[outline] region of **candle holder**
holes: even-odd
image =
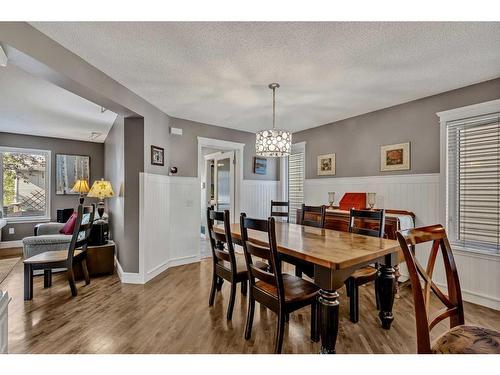
[[[329,207],[330,209],[334,207],[333,206],[335,198],[335,192],[328,192],[328,197]]]
[[[370,207],[371,210],[373,210],[376,202],[376,193],[367,193],[367,202]]]

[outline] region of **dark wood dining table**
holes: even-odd
[[[383,329],[389,329],[394,318],[392,312],[395,290],[395,272],[394,267],[398,261],[398,254],[401,250],[397,241],[372,237],[334,230],[315,228],[290,223],[276,222],[276,231],[278,250],[281,254],[311,263],[314,267],[314,282],[320,289],[318,298],[320,309],[320,323],[321,353],[335,353],[335,349],[339,324],[339,295],[337,291],[343,286],[346,279],[357,269],[369,264],[378,263],[379,269],[376,286],[378,290],[380,308],[379,316]],[[250,230],[248,234],[253,241],[264,245],[268,243],[267,233]],[[241,244],[240,224],[231,224],[232,240],[237,244]],[[223,226],[216,226],[213,230],[223,233]]]

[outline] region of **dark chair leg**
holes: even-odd
[[[82,269],[85,281],[85,284],[88,285],[90,284],[90,278],[87,266],[87,263],[85,258],[83,258],[81,264]]]
[[[248,340],[251,338],[252,329],[254,316],[255,306],[255,301],[250,293],[248,305],[247,318],[245,332],[245,339]]]
[[[245,280],[241,282],[241,294],[244,296],[248,295],[247,294],[248,284],[249,283]]]
[[[236,294],[237,283],[235,282],[231,282],[230,297],[227,314],[227,320],[231,320],[234,307],[235,300]]]
[[[222,286],[224,282],[224,279],[220,277],[218,278],[217,287],[217,291],[221,291]]]
[[[285,322],[289,322],[290,316],[289,312],[288,314],[287,312],[285,315]]]
[[[218,287],[218,276],[214,273],[213,272],[212,284],[209,299],[209,306],[213,306],[216,291]]]
[[[73,296],[77,296],[77,292],[74,275],[73,271],[71,267],[69,267],[67,271],[67,276],[71,291],[72,295]]]
[[[377,310],[380,310],[380,302],[378,292],[378,279],[379,278],[375,279],[375,296],[376,306]]]
[[[359,319],[359,306],[358,291],[358,287],[354,281],[354,279],[350,284],[350,316],[350,321],[354,323],[357,323]]]
[[[284,338],[285,319],[286,315],[285,313],[280,311],[278,314],[278,319],[276,336],[275,349],[275,354],[279,354],[282,352],[283,336]]]
[[[52,286],[52,270],[50,269],[45,269],[44,272],[44,288],[48,288]]]
[[[345,282],[346,290],[346,296],[349,297],[350,297],[350,289],[351,279],[347,279]]]
[[[316,301],[314,301],[311,305],[311,341],[316,342],[320,341],[319,340],[319,311],[318,306]]]
[[[33,270],[31,264],[24,264],[24,300],[32,300],[33,296]]]

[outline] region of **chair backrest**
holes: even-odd
[[[285,299],[284,292],[283,280],[277,247],[275,225],[275,219],[271,216],[267,220],[247,218],[245,213],[241,213],[240,218],[240,224],[241,238],[249,275],[249,282],[251,287],[255,287],[255,279],[258,279],[277,288],[278,294],[279,302],[283,303]],[[264,245],[257,243],[250,238],[249,239],[248,230],[251,230],[268,233],[268,243]],[[270,266],[266,271],[254,266],[253,257],[260,258],[267,261]]]
[[[95,203],[90,206],[84,206],[80,204],[77,209],[77,217],[70,244],[69,248],[67,261],[72,264],[73,259],[75,250],[81,248],[86,251],[91,231],[93,225],[95,213]]]
[[[286,217],[287,221],[288,223],[289,221],[289,201],[275,201],[271,200],[271,217]],[[286,211],[284,210],[274,210],[275,207],[286,207]]]
[[[301,221],[302,225],[307,226],[320,228],[324,228],[325,223],[325,219],[326,209],[325,205],[319,206],[307,206],[304,204],[302,204],[301,211]],[[313,220],[307,213],[320,214],[318,215],[313,215],[319,218]]]
[[[362,210],[350,209],[349,232],[359,234],[370,236],[383,238],[385,233],[385,209],[369,210]],[[365,221],[365,227],[360,227],[356,226],[356,219],[360,219]]]
[[[212,251],[213,260],[216,264],[224,261],[229,262],[232,271],[236,272],[236,260],[232,238],[230,224],[230,215],[229,210],[220,211],[216,211],[211,208],[207,208],[207,224],[210,243]],[[219,233],[214,231],[213,228],[215,221],[224,222],[224,234]]]
[[[431,353],[431,347],[430,332],[435,325],[446,318],[450,317],[450,328],[464,324],[464,312],[460,285],[457,270],[451,248],[444,228],[440,224],[397,232],[397,237],[403,252],[412,286],[416,321],[418,353]],[[436,258],[440,248],[446,274],[448,295],[441,291],[432,279]],[[419,263],[414,252],[409,246],[413,246],[432,241],[432,245],[426,268]],[[430,298],[431,290],[446,307],[429,317]],[[421,284],[420,277],[423,279]]]

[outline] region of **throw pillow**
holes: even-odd
[[[61,234],[71,235],[72,234],[76,223],[77,215],[76,213],[73,213],[60,231]]]

